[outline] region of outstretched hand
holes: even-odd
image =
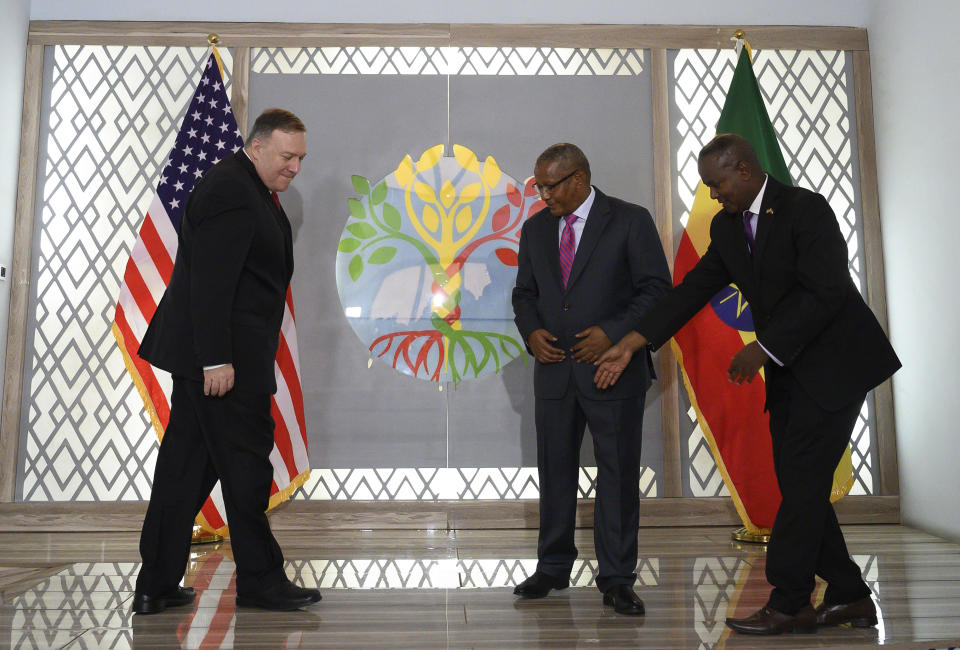
[[[594,378],[594,382],[597,387],[602,390],[606,389],[615,384],[629,363],[634,353],[621,343],[619,343],[607,349],[595,362],[598,367]]]

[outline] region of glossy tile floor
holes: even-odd
[[[576,564],[572,587],[537,601],[517,601],[510,590],[535,568],[536,530],[441,531],[328,531],[278,535],[288,561],[287,574],[302,585],[321,587],[325,600],[302,611],[279,613],[234,608],[234,569],[229,544],[197,546],[184,582],[200,593],[194,606],[175,609],[153,616],[133,616],[129,611],[138,565],[136,533],[0,533],[0,648],[428,648],[814,648],[948,648],[960,645],[960,546],[902,526],[846,526],[848,543],[874,593],[881,619],[876,629],[831,628],[809,636],[747,637],[729,633],[723,622],[727,615],[747,615],[766,602],[763,548],[730,542],[730,528],[642,529],[637,590],[646,602],[646,617],[621,617],[604,605],[593,583],[596,572],[591,530],[577,531],[582,560]]]

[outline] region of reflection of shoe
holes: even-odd
[[[139,592],[135,592],[132,609],[135,614],[154,614],[162,612],[168,607],[174,607],[186,605],[192,603],[195,599],[196,595],[193,588],[178,586],[163,594],[152,596]]]
[[[566,578],[562,578],[549,575],[538,570],[528,578],[516,586],[513,593],[524,598],[534,599],[545,597],[551,589],[566,589],[569,585],[569,580]]]
[[[304,607],[316,602],[313,595],[307,592],[311,590],[305,590],[287,581],[283,581],[262,591],[236,595],[236,603],[238,607],[254,607],[262,609],[281,611],[290,611]]]
[[[605,592],[603,596],[603,604],[613,606],[618,614],[639,616],[645,613],[644,603],[630,585],[620,584],[612,587]]]
[[[740,619],[726,618],[726,625],[735,631],[745,634],[768,635],[780,634],[785,632],[808,633],[816,632],[816,615],[812,607],[808,604],[794,615],[788,615],[766,607],[760,609],[749,617]]]
[[[871,597],[868,596],[859,600],[850,603],[829,605],[825,602],[816,608],[816,623],[821,626],[831,626],[849,623],[854,627],[872,627],[878,624],[875,605]]]

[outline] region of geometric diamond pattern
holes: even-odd
[[[863,262],[862,233],[856,151],[851,58],[845,51],[781,50],[754,50],[754,71],[794,183],[823,194],[835,212],[849,250],[849,270],[859,291],[865,292],[865,266]],[[716,126],[737,60],[733,48],[721,49],[685,49],[672,52],[671,138],[676,169],[675,216],[680,229],[686,225],[698,180],[697,153],[716,134]],[[685,473],[686,491],[695,496],[718,496],[728,493],[709,466],[714,463],[694,417],[681,419],[681,440],[687,439],[689,471]],[[876,437],[870,410],[872,396],[864,405],[850,441],[855,481],[850,494],[873,494],[874,450]]]
[[[408,75],[464,75],[537,76],[568,75],[641,75],[643,70],[644,51],[632,49],[595,49],[516,47],[321,47],[317,48],[254,48],[251,52],[251,71],[262,74]]]
[[[293,499],[318,500],[384,501],[409,500],[429,501],[436,500],[498,500],[537,499],[539,494],[537,469],[532,467],[506,468],[474,468],[452,467],[448,468],[352,468],[337,469],[313,468],[309,480],[293,494]],[[580,467],[578,486],[578,498],[594,498],[597,467]],[[656,474],[652,468],[641,468],[639,485],[641,496],[649,498],[657,496]]]
[[[18,498],[24,501],[142,500],[148,498],[158,441],[110,330],[120,283],[137,231],[155,191],[157,177],[173,143],[184,109],[189,103],[208,48],[61,45],[45,48],[51,64],[43,113],[36,221],[36,250],[25,366]],[[233,61],[228,50],[220,50],[227,70]]]

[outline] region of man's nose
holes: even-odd
[[[710,188],[710,198],[713,200],[717,200],[718,196],[719,196],[715,188]]]
[[[296,174],[300,171],[301,163],[302,161],[298,158],[293,158],[288,165],[288,169],[289,169],[291,173]]]

